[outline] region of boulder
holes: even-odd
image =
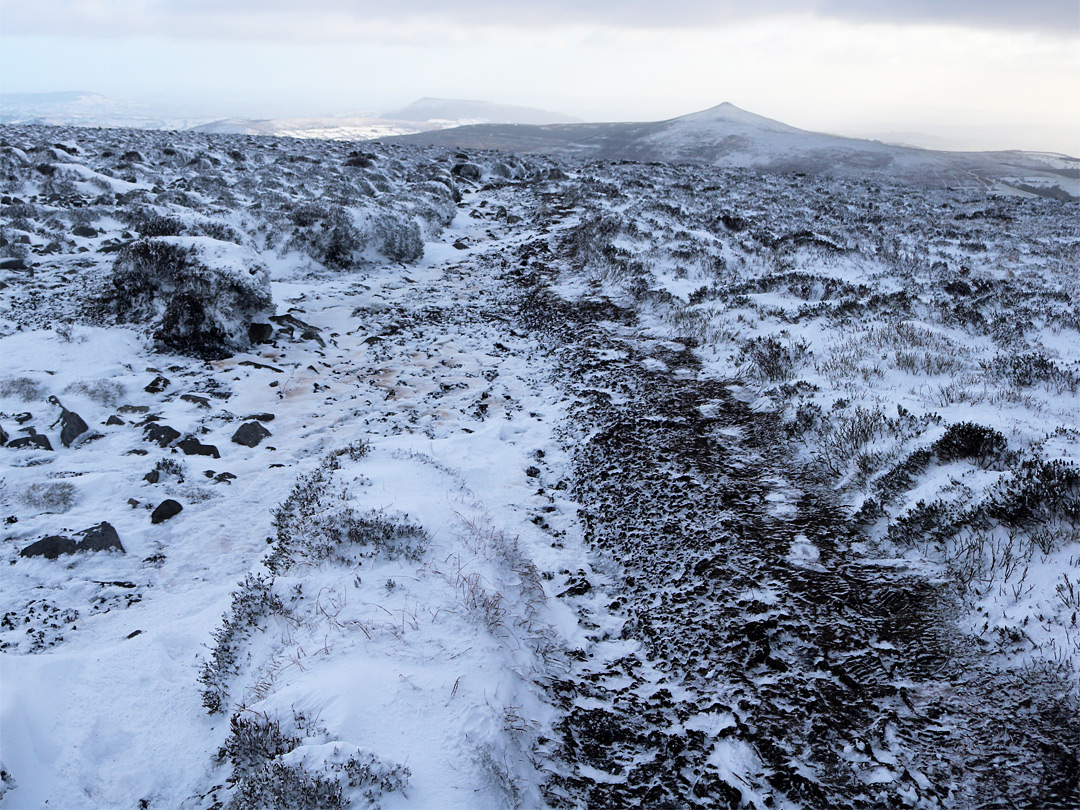
[[[232,442],[252,448],[258,445],[263,439],[272,435],[263,425],[255,421],[251,421],[244,424],[236,431],[232,437]]]
[[[144,431],[144,439],[156,443],[163,448],[168,446],[181,437],[181,433],[170,426],[151,423],[145,426]]]
[[[153,510],[151,517],[152,524],[159,524],[173,517],[181,512],[183,508],[180,503],[172,499],[166,499]]]
[[[115,529],[110,523],[103,522],[82,532],[83,538],[78,544],[78,551],[88,551],[117,550],[123,553],[125,552]]]
[[[149,393],[160,393],[166,389],[170,384],[170,381],[162,375],[158,375],[143,389]]]
[[[90,226],[86,225],[79,225],[73,229],[72,233],[76,236],[87,238],[93,238],[99,235],[98,234],[97,230]]]
[[[83,539],[78,541],[65,536],[48,536],[28,546],[20,551],[20,556],[28,558],[40,556],[49,559],[55,559],[62,555],[68,555],[82,551],[110,551],[114,550],[125,553],[115,528],[110,524],[104,521],[98,525],[82,531]]]
[[[63,536],[49,536],[33,543],[20,551],[20,556],[27,558],[39,556],[49,559],[55,559],[62,555],[75,553],[78,549],[78,543],[73,539]]]
[[[51,443],[46,435],[34,432],[27,436],[11,440],[7,444],[8,448],[19,449],[33,447],[49,451],[53,450]]]
[[[266,343],[272,339],[273,333],[273,325],[266,323],[258,323],[252,322],[248,328],[248,335],[250,343],[254,345]]]
[[[185,455],[194,455],[209,456],[215,458],[220,458],[220,454],[216,446],[202,444],[199,440],[192,436],[187,436],[176,446],[183,451]]]

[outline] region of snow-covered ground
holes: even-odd
[[[524,160],[502,155],[261,138],[8,127],[4,131],[0,313],[3,557],[0,717],[3,807],[296,807],[981,806],[1002,795],[1015,806],[1068,807],[1075,795],[1076,676],[1080,668],[1080,479],[1076,472],[1080,327],[1075,204],[702,169]],[[38,555],[32,548],[65,550],[106,521],[124,549]]]

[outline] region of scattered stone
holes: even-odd
[[[144,439],[155,443],[164,448],[181,437],[181,433],[170,426],[150,423],[146,425],[144,429]]]
[[[232,437],[232,442],[252,448],[258,445],[263,439],[272,435],[270,432],[257,421],[250,421],[241,426]]]
[[[273,325],[265,323],[251,323],[248,328],[248,336],[251,344],[256,345],[270,342],[273,335]]]
[[[529,466],[525,471],[526,475],[531,478],[536,478],[540,476],[540,470],[535,466]]]
[[[463,240],[459,239],[453,243],[453,247],[459,250],[467,250],[470,246]]]
[[[111,415],[106,422],[106,426],[110,426],[123,425],[127,423],[117,415]]]
[[[180,503],[172,499],[167,499],[155,508],[151,516],[151,520],[152,524],[159,524],[173,517],[181,512],[183,508]]]
[[[98,236],[98,231],[93,227],[86,225],[79,225],[73,229],[72,233],[76,236],[88,238],[93,238]]]
[[[158,375],[146,386],[144,390],[149,393],[157,394],[162,392],[170,385],[170,381],[162,375]]]
[[[141,405],[134,405],[126,404],[118,407],[118,412],[128,414],[138,413],[139,414],[144,414],[149,412],[149,406]]]
[[[200,407],[209,409],[212,406],[207,398],[193,394],[185,394],[181,396],[181,400],[195,404]]]
[[[237,476],[231,473],[227,472],[221,472],[215,476],[213,480],[217,483],[229,483],[237,478]]]
[[[143,631],[139,630],[135,630],[127,636],[126,637],[127,641],[128,640],[132,639],[143,633]]]
[[[157,484],[160,480],[160,471],[156,469],[151,471],[144,476],[144,480],[152,484]]]
[[[133,509],[138,508],[141,504],[141,502],[134,498],[129,498],[127,502]]]
[[[253,414],[247,417],[248,420],[256,420],[262,422],[266,422],[275,420],[275,415],[271,413],[260,413],[258,414]]]
[[[206,444],[202,444],[199,440],[192,436],[187,436],[176,446],[183,451],[185,455],[192,455],[209,456],[215,458],[220,458],[220,454],[216,446]]]
[[[0,446],[3,446],[7,444],[9,439],[9,434],[0,425]]]
[[[30,269],[30,266],[25,259],[14,257],[0,259],[0,269],[15,271],[24,271]]]
[[[24,413],[17,414],[14,418],[16,422],[21,425],[25,423],[33,418],[31,412],[22,412]]]

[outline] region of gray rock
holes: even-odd
[[[104,521],[96,526],[82,532],[83,538],[78,544],[78,551],[89,551],[116,550],[125,553],[115,528],[110,524]]]
[[[263,439],[272,435],[269,431],[258,422],[254,421],[250,421],[241,426],[232,437],[232,442],[249,447],[256,447]]]
[[[200,442],[193,436],[187,436],[176,446],[183,451],[185,455],[193,455],[210,456],[214,458],[220,458],[220,454],[216,446],[210,445],[205,445]]]
[[[61,435],[61,443],[68,448],[77,438],[88,430],[88,425],[78,414],[65,408],[55,396],[49,396],[48,402],[61,408],[61,415],[57,421],[62,424]]]
[[[125,553],[115,528],[105,521],[82,532],[83,537],[80,542],[65,536],[48,536],[28,546],[20,551],[20,556],[27,558],[40,556],[49,559],[55,559],[62,555],[68,555],[83,551],[110,551],[114,550]]]
[[[7,444],[8,448],[21,449],[31,447],[52,451],[53,449],[47,436],[43,434],[39,434],[34,431],[30,435],[11,440]]]
[[[90,226],[86,225],[81,225],[74,228],[72,232],[75,236],[90,238],[98,236],[97,230]]]
[[[181,512],[183,508],[180,503],[172,499],[166,499],[153,510],[151,517],[152,524],[159,524],[173,517]]]
[[[78,549],[78,543],[73,539],[63,536],[49,536],[33,543],[20,551],[20,557],[30,558],[40,556],[51,560],[63,555],[75,553]]]
[[[155,443],[164,448],[181,437],[180,432],[171,427],[166,425],[149,424],[144,427],[144,439]]]
[[[248,330],[248,336],[251,343],[256,345],[269,342],[273,334],[273,325],[265,323],[250,323]]]
[[[143,389],[149,393],[160,393],[166,389],[170,385],[170,381],[162,375],[158,375]]]

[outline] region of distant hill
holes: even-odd
[[[433,122],[438,121],[462,124],[520,124],[537,125],[582,123],[580,119],[558,113],[527,107],[499,104],[484,101],[443,99],[424,97],[401,109],[381,114],[381,118],[399,121]]]
[[[392,139],[399,142],[471,149],[494,149],[523,153],[547,153],[591,159],[710,164],[719,166],[889,181],[926,186],[976,186],[986,190],[1068,198],[1080,198],[1080,160],[1062,155],[1017,151],[995,152],[946,152],[893,145],[874,141],[810,132],[746,111],[728,102],[700,112],[660,122],[536,125],[476,125],[432,131]]]
[[[194,123],[206,120],[161,115],[141,104],[118,100],[100,94],[83,91],[65,91],[44,93],[0,93],[0,124],[38,124],[111,128],[120,127],[142,129],[186,129]]]

